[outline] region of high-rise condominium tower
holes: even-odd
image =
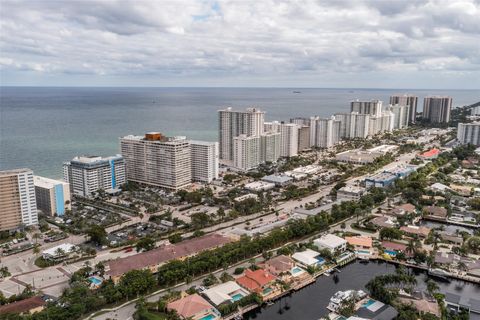
[[[408,122],[411,123],[415,123],[417,110],[418,97],[413,95],[403,94],[405,95],[394,95],[390,97],[390,104],[393,105],[409,106]]]
[[[264,122],[264,132],[276,132],[280,133],[280,157],[287,157],[296,156],[298,153],[298,135],[299,125],[292,123],[287,123],[275,121],[271,122]]]
[[[431,96],[429,97],[424,97],[423,118],[432,123],[446,123],[450,121],[450,113],[452,105],[452,98],[447,96]]]
[[[17,229],[23,225],[28,226],[38,224],[38,219],[34,184],[33,171],[29,169],[16,169],[14,170],[0,171],[0,231],[9,231]]]
[[[218,143],[216,142],[196,141],[190,140],[191,154],[192,180],[198,182],[209,183],[215,179],[218,179],[219,171],[219,158]]]
[[[184,137],[167,137],[157,132],[153,132],[140,136],[135,136],[131,135],[120,138],[121,153],[126,162],[126,166],[127,180],[156,186],[175,191],[186,187],[190,185],[192,181],[191,148],[189,141]]]
[[[244,111],[235,111],[229,108],[218,111],[219,117],[219,147],[220,159],[228,161],[233,161],[234,151],[233,140],[240,135],[253,136],[258,136],[262,134],[264,130],[265,113],[255,108],[249,108]]]
[[[400,129],[408,127],[409,119],[409,106],[407,106],[399,104],[394,104],[396,105],[390,105],[387,109],[393,113],[394,117],[394,122],[393,129]]]
[[[60,216],[64,215],[66,210],[71,210],[70,187],[69,183],[38,176],[34,176],[34,181],[36,197],[37,207],[44,213],[51,216],[57,215]]]
[[[463,144],[472,144],[476,146],[480,146],[480,122],[474,122],[470,123],[459,123],[458,126],[457,136],[457,140]]]
[[[340,121],[340,138],[346,138],[350,139],[357,138],[366,138],[369,134],[369,123],[371,115],[367,114],[360,114],[356,112],[349,113],[338,113],[334,115],[336,121]]]
[[[329,148],[337,144],[340,140],[340,135],[341,121],[338,120],[337,121],[333,115],[331,118],[327,118],[311,117],[310,122],[310,145],[321,148]]]
[[[380,116],[382,111],[382,101],[378,100],[362,101],[358,100],[352,101],[351,102],[351,112],[356,112],[359,114],[367,114],[375,116]]]
[[[121,154],[109,157],[91,156],[79,156],[68,162],[64,163],[63,167],[64,171],[64,180],[70,184],[70,192],[76,195],[86,197],[90,197],[99,190],[103,190],[116,189],[126,182],[125,173],[125,161]]]

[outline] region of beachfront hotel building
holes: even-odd
[[[184,137],[167,137],[158,132],[145,133],[145,136],[138,136],[130,135],[120,138],[121,153],[125,160],[126,164],[126,172],[127,180],[163,188],[174,191],[187,187],[192,183],[192,165],[191,146],[189,141]]]
[[[272,122],[264,122],[264,132],[275,132],[280,133],[280,157],[290,157],[298,155],[298,140],[299,126],[293,123],[287,123],[274,121]]]
[[[33,171],[29,169],[15,169],[13,170],[0,171],[0,231],[12,231],[23,226],[29,226],[38,224],[38,219],[34,184]]]
[[[329,148],[335,145],[340,141],[340,137],[341,121],[338,120],[337,121],[333,115],[331,118],[327,118],[313,117],[310,118],[310,145],[313,147],[325,148]]]
[[[472,144],[476,146],[480,146],[480,122],[473,122],[471,123],[459,123],[458,126],[457,135],[457,139],[460,143],[465,144]]]
[[[403,95],[392,95],[390,98],[390,104],[393,105],[397,105],[405,106],[409,108],[408,115],[408,122],[411,123],[415,123],[416,121],[417,106],[418,102],[418,97],[414,95],[405,94]]]
[[[452,104],[452,98],[447,96],[432,96],[426,97],[424,99],[423,113],[422,117],[432,123],[446,123],[450,121],[450,115]]]
[[[63,216],[66,210],[71,210],[70,185],[65,182],[38,176],[34,176],[34,182],[36,198],[37,208],[47,215],[54,216]]]
[[[221,160],[229,161],[233,161],[234,153],[234,139],[240,135],[253,136],[259,136],[264,133],[265,112],[255,108],[248,108],[244,111],[236,111],[229,107],[218,111],[219,119],[219,156]]]
[[[210,142],[202,141],[190,140],[191,154],[191,163],[192,173],[191,171],[192,180],[196,182],[209,183],[218,178],[219,172],[219,157],[218,142]]]
[[[117,189],[126,182],[125,165],[125,161],[123,157],[118,155],[108,157],[94,156],[79,156],[74,158],[70,161],[63,164],[64,180],[69,183],[71,193],[78,196],[90,197],[99,190],[109,191],[113,191]]]

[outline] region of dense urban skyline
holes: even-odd
[[[419,88],[478,88],[480,64],[479,24],[476,19],[480,12],[480,3],[476,1],[304,1],[295,3],[275,1],[206,1],[143,1],[90,1],[88,6],[80,1],[59,2],[55,1],[2,1],[0,13],[1,17],[0,50],[1,85],[64,86],[208,86],[289,87]]]

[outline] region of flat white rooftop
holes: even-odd
[[[44,177],[38,176],[34,176],[34,185],[37,186],[41,188],[50,189],[60,184],[65,185],[69,184],[65,182],[60,180],[56,180]]]

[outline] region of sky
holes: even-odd
[[[237,87],[316,87],[462,89],[480,89],[480,0],[385,0],[381,1],[347,0],[305,1],[249,0],[157,0],[118,1],[110,0],[17,1],[0,0],[0,85],[37,86],[90,86]]]

